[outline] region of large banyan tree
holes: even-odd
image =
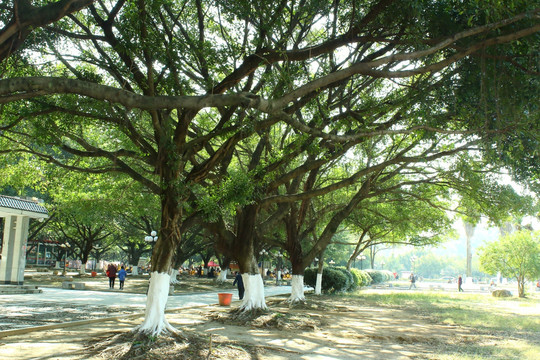
[[[492,145],[514,144],[503,151],[513,155],[521,143],[530,146],[531,134],[538,133],[537,108],[530,100],[531,92],[537,94],[539,12],[538,1],[486,2],[385,0],[375,1],[322,1],[162,0],[100,1],[33,31],[19,51],[3,61],[0,84],[0,155],[26,154],[74,171],[124,174],[161,199],[161,226],[152,257],[152,272],[145,319],[137,330],[152,334],[173,330],[164,315],[169,285],[169,270],[181,238],[183,221],[204,206],[196,200],[202,190],[215,188],[230,178],[230,169],[244,170],[254,188],[234,201],[248,210],[238,231],[242,232],[237,255],[248,280],[248,309],[266,307],[260,296],[262,285],[254,254],[252,223],[265,205],[305,201],[316,194],[298,196],[316,186],[296,186],[291,179],[306,179],[327,162],[361,153],[366,155],[365,167],[334,181],[336,190],[352,184],[366,190],[350,198],[351,208],[365,196],[376,196],[373,180],[381,179],[381,171],[392,165],[395,172],[411,163],[423,164],[464,151],[492,151]],[[265,151],[266,161],[241,168],[238,151],[258,157],[257,143]],[[278,134],[283,140],[279,152],[262,145],[264,138]],[[302,172],[288,173],[282,164],[306,161]],[[281,167],[284,178],[273,183],[263,175]],[[324,240],[307,255],[314,258],[328,240]],[[14,17],[4,8],[3,26]]]

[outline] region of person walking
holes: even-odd
[[[232,286],[237,285],[238,288],[239,298],[241,300],[243,299],[245,290],[242,277],[240,273],[238,272],[236,272],[235,279]]]
[[[416,278],[415,276],[412,272],[409,277],[410,281],[410,285],[409,289],[411,289],[413,286],[416,290],[416,284],[415,286]]]
[[[107,275],[109,279],[109,287],[110,289],[114,289],[115,280],[117,275],[117,267],[113,264],[109,264],[107,270]]]
[[[463,283],[462,277],[463,276],[459,275],[457,283],[458,283],[458,292],[463,292],[464,290],[462,288],[462,281]]]
[[[121,266],[121,268],[119,272],[118,271],[118,275],[120,290],[123,290],[124,286],[125,278],[126,280],[127,273],[124,266]]]

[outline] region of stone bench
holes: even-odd
[[[62,288],[65,289],[69,289],[84,290],[85,288],[85,283],[79,282],[63,282],[62,284]]]

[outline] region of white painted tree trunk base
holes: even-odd
[[[137,266],[133,266],[132,269],[132,275],[139,275],[138,271],[138,267]]]
[[[177,277],[179,273],[178,269],[171,269],[170,274],[171,278],[170,280],[170,284],[180,284],[180,282],[177,278]]]
[[[245,289],[245,293],[242,304],[239,309],[243,311],[260,310],[268,310],[267,306],[265,302],[264,289],[264,284],[262,278],[260,274],[253,275],[247,274],[242,274],[242,277]]]
[[[86,272],[86,262],[85,264],[81,264],[81,266],[79,272],[80,275],[84,275]]]
[[[322,290],[321,292],[322,286],[322,273],[317,273],[316,282],[315,291],[315,295],[322,295]]]
[[[304,294],[304,276],[302,275],[294,275],[293,273],[292,277],[291,286],[292,287],[291,291],[291,295],[288,300],[288,302],[292,303],[305,302],[306,300]]]
[[[222,270],[217,279],[217,283],[222,283],[226,282],[227,277],[228,269],[223,269],[225,270]]]
[[[170,280],[170,275],[167,273],[152,272],[151,275],[149,288],[147,296],[147,301],[146,305],[145,318],[142,324],[133,329],[134,332],[138,332],[153,336],[157,336],[163,333],[171,332],[172,333],[176,333],[179,331],[169,324],[165,317],[165,310],[169,292]]]

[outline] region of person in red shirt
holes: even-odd
[[[109,279],[109,287],[110,289],[114,289],[114,286],[117,273],[117,267],[113,264],[109,264],[107,270],[107,275]]]

